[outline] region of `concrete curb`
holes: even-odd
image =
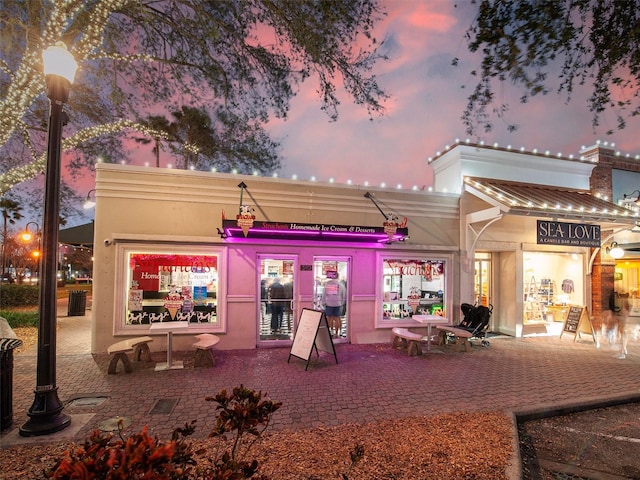
[[[506,473],[507,477],[511,480],[522,480],[523,474],[522,458],[520,448],[520,440],[518,432],[520,424],[529,421],[538,420],[593,410],[617,406],[632,403],[640,403],[640,393],[636,394],[630,394],[600,398],[586,399],[578,402],[574,402],[563,404],[545,405],[541,405],[534,408],[510,412],[506,413],[512,418],[513,430],[514,454]]]
[[[640,391],[636,394],[628,394],[616,396],[585,399],[580,401],[563,404],[556,404],[540,405],[534,408],[519,410],[513,412],[518,423],[535,420],[570,414],[584,411],[610,407],[629,403],[640,402]]]
[[[508,465],[505,473],[509,480],[522,480],[522,459],[519,444],[520,446],[518,431],[518,420],[516,416],[513,412],[505,412],[511,418],[512,426],[512,434],[513,454],[511,460]]]

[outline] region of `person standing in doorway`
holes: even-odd
[[[324,307],[325,316],[326,316],[330,332],[332,332],[335,337],[339,337],[342,325],[342,321],[341,317],[343,306],[346,302],[346,289],[343,284],[339,281],[337,271],[328,271],[327,274],[328,281],[325,283],[321,302]]]
[[[273,334],[279,332],[282,327],[283,314],[284,308],[285,290],[279,278],[275,278],[269,289],[269,298],[271,302],[271,328]]]

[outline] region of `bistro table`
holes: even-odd
[[[185,333],[189,326],[189,321],[171,321],[169,322],[159,322],[151,324],[150,329],[150,333],[167,333],[167,363],[158,363],[155,367],[155,371],[161,371],[175,369],[180,369],[184,368],[183,361],[179,361],[173,362],[172,357],[172,339],[173,333]]]
[[[449,323],[448,319],[444,317],[437,315],[413,315],[412,318],[418,322],[427,325],[427,351],[431,351],[431,329],[432,325],[448,325]]]

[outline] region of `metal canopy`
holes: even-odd
[[[585,222],[635,224],[640,218],[637,212],[592,195],[588,190],[578,190],[558,187],[501,180],[467,177],[464,181],[466,191],[480,198],[493,206],[499,207],[502,212],[515,215],[524,215],[536,217],[573,220]]]

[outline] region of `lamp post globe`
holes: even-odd
[[[28,243],[32,241],[34,237],[34,235],[30,229],[29,228],[30,224],[35,226],[35,235],[37,238],[40,234],[40,229],[39,225],[35,222],[28,222],[25,226],[25,227],[24,231],[20,234],[20,238],[24,243]]]
[[[63,43],[59,42],[43,51],[44,71],[50,108],[45,179],[45,190],[40,267],[39,308],[36,383],[34,400],[27,414],[30,418],[19,428],[19,435],[28,437],[45,435],[59,431],[70,425],[71,421],[70,417],[62,412],[64,407],[58,397],[56,379],[56,343],[58,244],[61,162],[60,163],[64,104],[68,99],[69,91],[78,65]]]

